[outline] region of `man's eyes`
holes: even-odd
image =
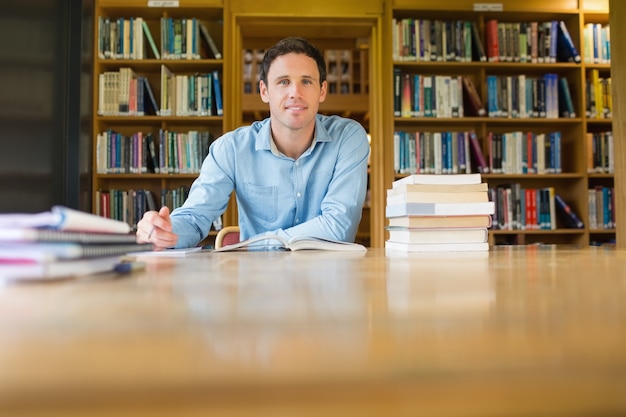
[[[279,85],[288,85],[290,84],[290,80],[285,79],[279,81]],[[313,84],[312,80],[306,79],[302,80],[301,83],[305,85],[309,85]]]

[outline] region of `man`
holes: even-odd
[[[293,37],[282,40],[266,51],[262,64],[259,86],[262,100],[269,105],[270,117],[225,134],[213,143],[184,205],[170,213],[167,207],[145,213],[137,228],[137,242],[150,242],[157,248],[195,246],[207,236],[213,221],[225,211],[232,191],[236,194],[241,239],[245,239],[262,234],[278,234],[288,239],[294,236],[311,236],[354,242],[366,193],[369,146],[365,129],[355,121],[335,116],[318,115],[319,105],[325,100],[327,92],[326,67],[322,53],[305,39]]]

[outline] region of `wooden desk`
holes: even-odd
[[[507,416],[624,415],[626,411],[626,252],[599,248],[571,249],[528,247],[492,250],[487,257],[453,254],[430,256],[398,254],[386,257],[384,250],[372,250],[363,255],[319,252],[265,252],[200,254],[181,259],[150,259],[147,270],[121,278],[107,275],[57,283],[0,287],[0,415],[91,416],[109,415],[298,416]]]

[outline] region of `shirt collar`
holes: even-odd
[[[270,118],[268,118],[263,121],[256,139],[255,150],[270,150],[275,156],[284,156],[277,148],[271,134],[270,122]],[[321,122],[321,115],[317,115],[315,122],[315,135],[311,145],[304,155],[309,154],[314,149],[316,142],[327,142],[332,140],[332,138],[324,128]]]

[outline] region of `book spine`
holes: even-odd
[[[200,22],[199,25],[201,33],[206,42],[215,58],[216,59],[222,59],[222,55],[217,46],[214,40],[205,24]]]
[[[470,147],[472,151],[472,155],[474,156],[477,168],[480,173],[489,173],[489,166],[486,161],[485,157],[480,144],[476,135],[473,131],[469,133],[469,137]]]

